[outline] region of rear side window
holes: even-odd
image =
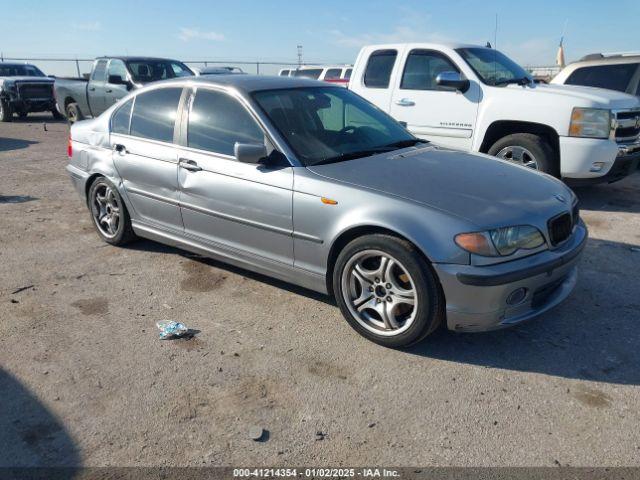
[[[264,143],[264,133],[251,115],[238,100],[224,93],[210,90],[199,89],[196,94],[189,117],[188,130],[188,146],[190,147],[230,156],[234,156],[234,146],[236,142],[259,144]]]
[[[401,89],[420,90],[453,90],[453,89],[439,86],[436,81],[437,76],[441,73],[448,71],[459,72],[456,66],[447,58],[443,55],[437,52],[425,50],[412,50],[409,55],[406,62],[401,83]]]
[[[99,60],[96,64],[92,74],[91,76],[91,80],[100,81],[104,81],[105,79],[106,70],[107,64],[107,60]]]
[[[289,72],[291,71],[288,70],[283,70],[280,72],[280,76],[289,76]]]
[[[303,77],[313,79],[318,79],[322,73],[323,69],[304,69],[300,70],[297,70],[294,72],[294,76],[299,77]]]
[[[349,80],[351,77],[352,72],[352,68],[348,68],[350,69],[347,69],[344,75],[344,79]]]
[[[571,85],[578,85],[603,88],[625,92],[639,64],[635,63],[631,64],[604,65],[578,68],[567,79],[565,83]]]
[[[111,119],[111,132],[121,134],[129,134],[131,113],[133,99],[130,99],[116,110]]]
[[[131,119],[131,135],[149,139],[171,143],[173,140],[174,128],[179,101],[182,93],[182,88],[162,88],[139,94],[136,98]]]
[[[325,75],[324,79],[327,80],[331,80],[340,79],[341,72],[342,70],[338,68],[334,68],[336,69],[328,69]]]
[[[397,56],[397,50],[379,50],[372,53],[369,59],[365,70],[364,79],[365,86],[372,88],[387,88],[389,85],[391,75]]]

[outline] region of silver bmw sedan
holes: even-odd
[[[85,199],[98,235],[109,244],[122,245],[140,236],[201,254],[333,296],[350,325],[366,338],[391,348],[418,342],[441,325],[456,331],[479,331],[506,327],[531,319],[564,301],[576,284],[578,260],[588,235],[580,218],[575,195],[563,183],[547,175],[488,156],[444,149],[414,137],[392,118],[349,90],[301,78],[238,75],[189,78],[162,82],[136,91],[95,119],[76,123],[70,130],[67,169],[78,192]]]

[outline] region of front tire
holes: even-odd
[[[136,237],[131,225],[130,217],[123,201],[115,186],[104,177],[98,177],[90,187],[88,195],[88,203],[93,223],[99,235],[104,241],[113,245],[123,245],[135,239]]]
[[[10,106],[7,102],[1,101],[0,102],[0,121],[3,122],[11,122],[12,120],[13,113]]]
[[[537,135],[525,133],[507,135],[494,143],[489,149],[488,154],[523,166],[549,174],[556,177],[560,177],[559,161],[553,149],[546,139]]]
[[[411,243],[390,235],[374,234],[358,238],[350,242],[338,255],[332,279],[336,300],[346,320],[361,335],[378,344],[393,348],[405,347],[418,342],[434,331],[442,323],[444,301],[439,284],[431,267],[418,250]]]

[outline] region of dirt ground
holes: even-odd
[[[305,290],[144,240],[122,249],[101,243],[65,172],[67,127],[44,116],[0,126],[0,465],[129,465],[334,466],[344,465],[575,466],[640,466],[640,172],[618,184],[576,189],[591,237],[581,262],[578,286],[566,303],[535,321],[509,330],[483,334],[437,333],[424,344],[406,351],[388,350],[370,343],[351,330],[330,300]],[[164,319],[179,320],[200,332],[191,340],[159,341],[155,322]],[[268,431],[260,443],[249,438],[253,425]]]

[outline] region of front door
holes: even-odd
[[[111,83],[110,80],[114,77],[118,77],[125,81],[129,80],[129,74],[123,61],[118,59],[112,59],[109,63],[106,80],[105,91],[105,109],[110,107],[129,93],[129,90],[125,84]]]
[[[92,116],[97,116],[106,110],[105,103],[105,94],[106,76],[108,60],[102,59],[96,62],[87,86],[87,97]]]
[[[479,85],[472,81],[469,88],[465,93],[446,87],[440,87],[435,80],[439,74],[448,71],[461,72],[454,62],[442,53],[430,50],[416,49],[409,52],[401,75],[397,78],[391,102],[390,113],[397,120],[405,123],[409,131],[415,135],[445,146],[466,150],[471,149],[473,133],[481,94]]]
[[[111,139],[114,164],[122,180],[125,193],[133,210],[131,214],[133,220],[162,229],[181,233],[183,228],[178,202],[179,193],[177,179],[177,148],[174,142],[175,123],[183,89],[173,87],[157,89],[138,95],[121,106],[113,115]],[[126,120],[133,104],[133,111],[130,116],[130,126]]]
[[[189,111],[186,135],[182,139],[184,146],[179,155],[178,181],[181,191],[180,202],[185,234],[212,247],[281,263],[293,265],[292,205],[293,169],[289,166],[271,166],[263,164],[249,164],[238,162],[233,155],[235,142],[257,144],[268,142],[262,129],[249,111],[238,98],[220,90],[198,87],[193,94]]]

